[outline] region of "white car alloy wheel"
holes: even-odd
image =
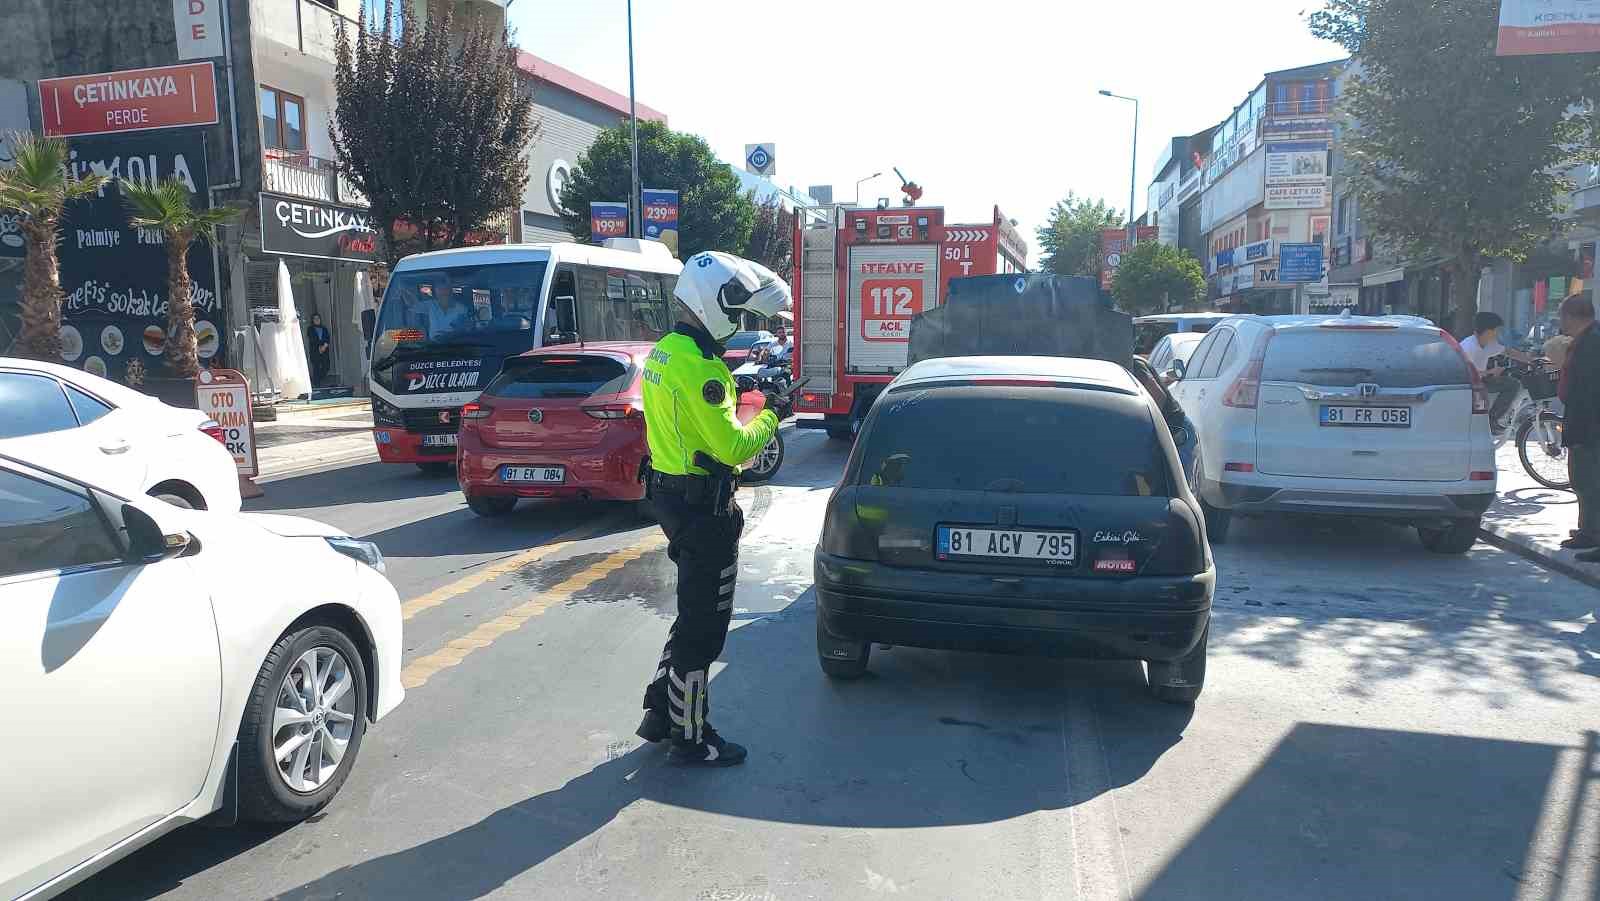
[[[355,678],[344,655],[333,647],[319,646],[305,651],[289,668],[279,688],[272,723],[272,742],[279,776],[292,791],[310,794],[321,788],[338,770],[357,727]]]

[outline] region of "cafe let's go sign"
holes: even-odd
[[[217,93],[214,66],[211,62],[46,79],[38,82],[44,133],[51,136],[77,136],[137,131],[173,127],[215,125],[218,121]]]

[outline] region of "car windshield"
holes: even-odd
[[[411,347],[476,341],[488,337],[523,332],[532,333],[539,310],[538,303],[547,263],[539,261],[401,271],[391,277],[379,314],[377,326],[377,346],[379,358],[399,340]]]
[[[1402,331],[1339,329],[1280,332],[1269,342],[1261,376],[1263,381],[1281,381],[1328,387],[1353,387],[1367,382],[1385,387],[1406,388],[1470,383],[1470,374],[1460,353],[1439,335]]]
[[[1159,496],[1169,492],[1167,469],[1148,409],[1120,394],[1096,390],[1035,387],[964,386],[896,389],[878,402],[865,428],[860,480],[864,484],[920,489],[1092,495]],[[1004,434],[1003,448],[995,441]]]

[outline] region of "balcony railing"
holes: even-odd
[[[369,203],[355,186],[339,175],[335,161],[302,152],[267,147],[263,152],[263,190],[334,204],[368,207]]]
[[[1270,102],[1266,104],[1266,117],[1271,120],[1303,118],[1323,118],[1332,113],[1334,101],[1331,97],[1307,100],[1295,100]]]

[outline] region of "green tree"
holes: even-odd
[[[188,379],[199,372],[199,360],[187,257],[190,246],[197,239],[208,243],[215,241],[217,227],[238,216],[241,211],[233,207],[198,208],[191,202],[191,193],[182,181],[174,177],[151,184],[122,179],[119,184],[133,227],[160,230],[168,258],[167,359],[175,373]]]
[[[1119,309],[1132,315],[1148,315],[1189,308],[1203,302],[1206,296],[1206,281],[1201,263],[1187,250],[1155,241],[1146,241],[1136,245],[1131,251],[1123,254],[1112,283],[1112,292]]]
[[[57,252],[63,209],[70,203],[97,193],[107,180],[105,176],[90,173],[76,179],[68,175],[69,148],[63,139],[37,136],[28,132],[7,134],[14,162],[0,171],[0,210],[12,211],[20,215],[20,226],[25,244],[25,259],[20,301],[20,331],[13,352],[44,361],[59,362],[62,295]]]
[[[706,142],[698,136],[677,132],[656,121],[639,121],[639,164],[641,187],[680,191],[678,248],[681,259],[708,249],[740,254],[747,247],[756,218],[756,203],[742,188],[731,168],[715,158]],[[624,123],[602,132],[575,163],[561,199],[563,221],[577,240],[591,240],[589,203],[596,201],[626,202],[631,192],[629,126]]]
[[[791,279],[793,265],[793,238],[796,218],[794,213],[784,208],[774,195],[757,206],[750,236],[741,255],[765,266],[785,280]]]
[[[517,65],[518,52],[506,31],[478,18],[466,30],[455,28],[454,4],[433,4],[424,28],[410,2],[395,10],[396,0],[385,0],[381,16],[354,27],[341,20],[336,37],[336,116],[329,129],[340,171],[368,197],[391,264],[403,254],[395,239],[395,222],[404,219],[416,227],[421,250],[464,245],[468,235],[519,207],[528,181],[527,146],[538,131],[532,118],[532,93]]]
[[[1538,244],[1557,236],[1566,228],[1561,213],[1575,183],[1567,175],[1579,163],[1597,160],[1593,98],[1600,97],[1600,53],[1522,57],[1495,57],[1499,0],[1332,0],[1309,18],[1313,34],[1337,42],[1357,56],[1360,68],[1339,103],[1347,165],[1366,223],[1413,258],[1441,257],[1451,261],[1457,332],[1470,332],[1481,266],[1491,257],[1523,258]]]
[[[1100,200],[1092,201],[1069,192],[1066,198],[1055,205],[1048,215],[1046,224],[1037,230],[1037,238],[1043,253],[1040,263],[1042,271],[1059,275],[1080,276],[1097,276],[1099,272],[1103,230],[1120,226],[1123,220],[1118,212]]]

